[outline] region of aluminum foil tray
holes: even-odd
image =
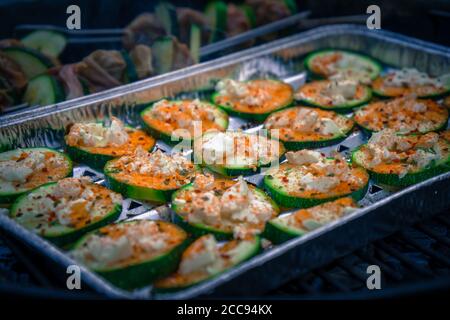
[[[382,61],[388,67],[414,67],[432,74],[442,74],[450,71],[450,49],[385,31],[372,31],[355,25],[334,25],[315,29],[178,71],[66,102],[0,118],[0,149],[35,146],[46,146],[61,149],[65,128],[73,122],[100,119],[114,115],[133,126],[139,126],[139,111],[149,102],[166,97],[206,97],[218,79],[229,77],[241,80],[265,77],[274,77],[282,79],[297,88],[307,79],[302,62],[305,55],[314,50],[326,48],[339,48],[359,51]],[[446,173],[402,190],[387,190],[371,183],[367,194],[360,202],[362,209],[298,238],[277,246],[270,246],[254,258],[206,282],[179,292],[161,295],[153,294],[151,286],[132,291],[125,291],[115,287],[99,276],[81,266],[83,288],[88,288],[111,298],[180,299],[200,297],[241,296],[254,296],[275,288],[297,276],[346,254],[374,240],[387,236],[402,227],[418,221],[450,207],[450,173]],[[0,213],[0,229],[21,243],[44,256],[46,262],[59,277],[65,278],[67,265],[77,264],[63,251],[9,219],[6,213]],[[130,199],[125,199],[120,220],[135,219],[158,219],[171,220],[171,209],[166,205],[158,207]],[[351,150],[366,141],[366,137],[356,129],[346,140],[333,146],[319,149],[326,154],[335,151],[348,155]],[[261,125],[230,117],[230,128],[253,132],[260,130]],[[90,176],[98,183],[104,183],[103,174],[85,166],[75,166],[74,176]],[[251,183],[261,185],[261,174],[245,177]],[[157,147],[167,152],[171,151],[170,146],[158,140]]]

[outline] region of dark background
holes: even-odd
[[[382,28],[398,32],[434,42],[450,45],[450,38],[447,33],[450,28],[450,0],[394,0],[389,1],[369,0],[297,0],[300,10],[312,10],[312,17],[325,17],[345,15],[366,14],[366,8],[372,4],[380,5],[382,17]],[[123,27],[142,11],[152,11],[153,6],[159,1],[139,0],[84,0],[80,1],[68,0],[20,0],[16,1],[6,0],[0,0],[0,38],[11,37],[15,25],[26,23],[54,24],[64,27],[67,16],[65,12],[68,5],[75,4],[80,5],[82,16],[82,28],[112,28]],[[202,9],[207,1],[203,0],[188,0],[180,1],[170,1],[179,6],[187,6]]]

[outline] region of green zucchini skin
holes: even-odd
[[[167,276],[176,270],[182,253],[192,241],[187,237],[184,241],[170,250],[170,251],[162,254],[150,260],[146,261],[122,268],[114,268],[107,270],[92,270],[116,286],[126,290],[130,290],[150,284],[157,279]],[[74,245],[74,249],[76,249],[84,243],[89,235],[95,233],[95,231],[86,235],[82,238]],[[131,221],[123,223],[133,223]]]
[[[286,108],[291,106],[294,100],[293,94],[289,101],[275,110],[265,113],[250,113],[240,112],[233,109],[232,107],[218,104],[216,102],[216,97],[220,96],[219,95],[219,94],[220,93],[217,92],[213,93],[211,98],[213,103],[215,104],[230,115],[249,120],[257,122],[262,122],[272,113]]]
[[[337,144],[341,142],[347,138],[347,135],[344,135],[329,139],[317,141],[288,141],[280,139],[280,141],[282,141],[284,145],[287,150],[295,150],[293,151],[304,149],[312,149],[325,147]]]
[[[212,171],[220,174],[226,177],[234,177],[242,175],[244,176],[253,175],[259,173],[260,173],[262,168],[269,168],[270,164],[265,165],[261,165],[256,168],[250,168],[240,167],[242,168],[234,167],[235,168],[221,166],[219,165],[210,165],[206,164],[205,167]],[[284,153],[284,150],[283,152],[280,156],[280,159]]]
[[[306,233],[300,230],[295,230],[282,225],[276,222],[271,220],[266,223],[265,229],[262,236],[270,241],[275,244],[280,244],[295,238],[302,236]]]
[[[170,200],[171,196],[175,189],[171,190],[160,190],[142,187],[130,185],[126,183],[119,181],[111,176],[111,172],[109,172],[106,168],[109,164],[107,163],[104,171],[105,177],[108,187],[112,190],[122,194],[124,197],[137,199],[138,200],[144,200],[153,202],[158,203],[164,203]]]
[[[65,150],[72,160],[78,163],[82,163],[86,164],[91,167],[98,170],[102,170],[107,162],[115,158],[110,155],[94,154],[76,147],[70,146],[66,144],[65,146]]]
[[[438,100],[446,96],[450,93],[450,88],[447,88],[447,90],[443,92],[424,95],[418,96],[418,98],[423,99],[429,99]],[[384,93],[383,92],[372,88],[372,91],[375,96],[385,99],[389,99],[398,97],[399,96],[392,95],[388,95]]]
[[[140,112],[140,121],[141,125],[144,129],[146,131],[152,136],[156,138],[160,139],[169,144],[176,144],[181,141],[189,142],[192,147],[194,139],[182,138],[180,136],[179,140],[172,140],[172,132],[168,133],[159,130],[155,128],[148,123],[144,119],[144,115],[149,112],[150,112],[154,105],[160,100],[153,102],[148,106]],[[229,123],[229,119],[227,113],[213,104],[206,102],[210,105],[216,107],[216,111],[220,112],[224,123],[224,129],[228,128]],[[173,103],[180,100],[172,100]]]
[[[271,185],[270,180],[267,174],[264,178],[264,187],[276,202],[281,205],[288,208],[307,208],[315,206],[320,204],[338,199],[347,196],[351,197],[357,201],[361,200],[367,192],[368,188],[368,183],[363,187],[349,194],[346,194],[333,197],[316,199],[318,198],[307,198],[297,197],[291,196],[279,190]]]
[[[444,160],[440,163],[429,168],[424,169],[413,173],[409,173],[404,176],[401,180],[397,174],[387,174],[374,172],[374,171],[364,167],[357,159],[357,154],[360,148],[356,148],[352,153],[352,163],[353,163],[366,169],[370,176],[373,181],[378,184],[382,184],[390,186],[399,187],[406,187],[426,180],[434,176],[450,171],[450,156]]]
[[[106,225],[116,220],[120,215],[122,211],[122,204],[117,204],[106,216],[98,221],[87,226],[82,228],[73,230],[63,233],[59,235],[50,236],[40,235],[45,239],[60,247],[66,246],[72,244],[78,240],[82,236],[87,233]],[[57,183],[48,183],[37,188],[28,193],[22,195],[18,197],[12,205],[10,209],[10,217],[13,218],[16,216],[18,208],[22,203],[24,201],[26,201],[29,194],[35,192],[52,185]]]
[[[24,191],[11,193],[0,193],[0,204],[11,204],[20,196],[27,193],[32,190],[28,190]],[[73,172],[73,165],[72,161],[69,156],[63,153],[53,149],[49,148],[37,147],[39,148],[23,148],[24,151],[36,149],[45,149],[52,152],[57,153],[63,156],[67,162],[68,164],[68,169],[67,173],[63,178],[67,177],[72,176]]]
[[[99,154],[92,153],[77,147],[70,146],[65,143],[64,147],[65,151],[70,157],[74,161],[78,163],[83,163],[97,170],[102,171],[108,161],[118,158],[111,155]],[[148,152],[154,149],[154,145]]]
[[[356,55],[368,62],[376,69],[374,73],[370,76],[372,80],[376,78],[379,74],[383,68],[381,64],[377,61],[370,57],[357,52],[354,52],[350,50],[332,49],[324,49],[320,50],[314,51],[307,55],[304,62],[305,67],[310,74],[314,79],[324,79],[324,76],[317,74],[312,70],[311,65],[313,59],[319,55],[323,53],[330,53],[336,51],[340,51]]]
[[[125,74],[124,75],[124,79],[126,83],[131,83],[139,80],[135,66],[133,62],[128,53],[124,50],[123,51],[122,49],[121,54],[126,64]]]
[[[173,217],[173,222],[178,225],[195,238],[198,238],[204,235],[209,234],[213,234],[218,241],[222,241],[229,240],[233,239],[233,232],[227,232],[202,224],[195,224],[186,222],[176,211],[173,204],[171,208],[175,211]]]
[[[210,26],[212,30],[209,41],[211,43],[213,43],[224,39],[227,23],[227,4],[223,1],[212,1],[207,4],[205,11],[205,15],[207,19],[211,25]]]
[[[153,288],[155,293],[161,294],[174,292],[187,289],[192,287],[196,285],[209,280],[229,270],[235,266],[231,267],[225,270],[212,275],[206,278],[202,279],[198,281],[187,283],[184,285],[168,287],[160,287],[156,286]],[[262,249],[261,244],[261,238],[255,235],[255,243],[252,251],[250,251],[244,259],[234,266],[238,265],[250,259],[260,253]]]

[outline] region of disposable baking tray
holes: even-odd
[[[139,126],[139,112],[146,103],[165,97],[206,97],[218,79],[229,77],[242,80],[264,77],[278,77],[297,87],[307,80],[302,61],[305,55],[314,50],[326,48],[339,48],[359,51],[382,61],[386,66],[405,67],[414,67],[432,74],[442,74],[450,70],[450,50],[444,47],[385,31],[374,31],[354,25],[334,25],[318,28],[188,68],[56,105],[43,107],[38,110],[26,111],[0,119],[0,145],[3,149],[44,145],[60,149],[65,127],[73,122],[99,119],[115,115],[131,125]],[[89,288],[109,298],[174,299],[205,297],[223,297],[254,296],[275,288],[297,276],[346,254],[374,240],[387,236],[402,227],[414,223],[450,207],[450,172],[396,192],[371,184],[367,194],[360,202],[362,208],[351,214],[298,238],[277,246],[269,246],[261,254],[213,279],[196,286],[179,292],[161,295],[153,294],[151,285],[134,291],[125,291],[113,286],[101,277],[81,266],[83,283],[82,288]],[[63,251],[9,219],[6,213],[0,215],[0,229],[35,252],[41,254],[55,275],[65,278],[67,265],[77,264]],[[126,198],[119,220],[132,219],[171,219],[171,212],[168,206],[153,207],[146,203]],[[340,143],[320,150],[326,153],[336,150],[346,155],[355,147],[366,141],[366,137],[356,129],[347,139]],[[262,128],[257,124],[231,117],[230,128],[253,132]],[[97,183],[104,183],[103,174],[85,166],[75,166],[74,176],[90,175]],[[245,177],[250,182],[261,185],[261,174]],[[158,140],[157,147],[170,153],[170,146]]]

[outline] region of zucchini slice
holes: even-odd
[[[199,63],[200,59],[201,36],[201,30],[200,26],[196,24],[192,24],[190,30],[190,45],[189,45],[191,57],[192,57],[195,63]]]
[[[304,150],[287,153],[288,162],[280,165],[278,169],[272,169],[264,176],[264,186],[275,201],[279,204],[285,207],[292,207],[307,208],[313,206],[342,197],[350,196],[356,200],[362,199],[366,193],[368,185],[369,175],[362,167],[352,167],[342,158],[326,158],[316,151]]]
[[[178,38],[179,32],[179,27],[176,9],[173,5],[167,2],[160,2],[155,8],[155,13],[158,18],[162,23],[167,35],[172,35]]]
[[[274,163],[277,163],[285,151],[283,144],[276,140],[254,134],[235,131],[228,131],[224,133],[220,132],[206,132],[201,138],[194,140],[194,158],[197,163],[201,163],[212,171],[216,172],[225,176],[230,176],[249,175],[259,173],[262,167],[268,167]]]
[[[255,12],[252,7],[246,4],[242,4],[238,7],[244,12],[250,26],[250,28],[255,28],[256,26],[256,17]]]
[[[54,58],[58,58],[65,48],[67,44],[67,40],[65,36],[61,33],[53,31],[41,30],[37,30],[29,34],[21,39],[21,41],[25,46],[36,50],[47,56]]]
[[[355,122],[364,130],[369,133],[376,132],[386,129],[391,129],[401,133],[426,133],[432,131],[439,131],[446,127],[448,119],[448,110],[433,100],[423,100],[406,97],[385,101],[379,101],[371,103],[355,111],[354,118]]]
[[[166,276],[176,270],[181,254],[189,243],[186,232],[174,224],[162,221],[140,220],[134,220],[110,225],[88,234],[77,242],[70,254],[77,260],[115,285],[124,289],[132,289],[151,284],[155,280]]]
[[[11,203],[19,196],[46,183],[54,182],[72,175],[72,162],[68,156],[55,150],[47,148],[25,148],[7,151],[0,154],[0,203],[4,204]]]
[[[41,74],[46,73],[49,68],[53,67],[53,63],[48,58],[37,51],[29,48],[19,47],[8,47],[3,49],[2,48],[3,53],[18,63],[25,75],[26,75],[27,79],[31,79]]]
[[[264,229],[265,223],[279,214],[278,206],[274,202],[266,193],[241,179],[237,182],[232,180],[219,178],[213,180],[206,185],[197,182],[198,175],[195,182],[185,186],[175,192],[172,196],[171,206],[174,213],[174,221],[189,233],[196,237],[210,233],[214,235],[217,240],[225,240],[232,239],[233,235],[243,238],[248,235],[260,234]]]
[[[133,155],[127,155],[120,158],[111,160],[107,162],[104,169],[105,177],[109,187],[113,190],[120,193],[126,197],[149,201],[156,203],[163,203],[170,201],[172,193],[184,185],[189,184],[195,175],[197,168],[188,160],[180,155],[167,155],[158,150],[152,153],[147,152],[141,148],[137,148]]]
[[[327,111],[319,109],[300,106],[295,106],[272,113],[263,124],[270,131],[277,130],[278,137],[283,143],[287,150],[294,150],[323,147],[335,144],[345,139],[351,133],[355,122],[351,119],[332,111]]]
[[[310,53],[305,59],[305,67],[314,77],[325,78],[333,78],[340,79],[345,78],[359,81],[360,82],[368,84],[379,75],[382,69],[381,65],[370,57],[358,53],[342,50],[337,50],[330,49],[326,50],[322,50]]]
[[[209,130],[224,131],[228,128],[228,114],[208,101],[192,100],[169,100],[163,99],[152,104],[146,108],[141,113],[141,119],[143,127],[154,136],[160,138],[168,143],[177,143],[181,137],[184,141],[190,141]]]
[[[124,51],[121,51],[122,56],[126,64],[126,69],[124,75],[124,82],[127,83],[131,83],[139,80],[139,78],[134,64],[132,60],[127,52],[123,50]]]
[[[351,112],[353,108],[366,103],[371,99],[372,95],[371,89],[367,86],[352,81],[344,80],[335,81],[331,80],[323,80],[321,81],[314,81],[306,84],[299,89],[295,95],[296,100],[302,103],[327,110],[331,110],[339,112]]]
[[[186,289],[193,286],[210,279],[253,257],[259,253],[261,249],[260,237],[254,237],[242,240],[232,240],[221,245],[217,243],[213,235],[209,234],[198,239],[194,242],[183,252],[178,270],[173,274],[154,283],[154,288],[155,292],[160,293],[171,292]]]
[[[205,15],[209,24],[210,30],[210,38],[209,42],[212,43],[219,41],[225,38],[225,33],[227,26],[227,12],[228,8],[226,3],[222,1],[212,1],[207,4],[205,11]]]
[[[65,178],[56,183],[50,183],[37,188],[30,192],[19,197],[12,206],[10,212],[10,217],[20,224],[59,246],[63,246],[74,242],[84,234],[116,220],[122,211],[122,197],[102,186],[84,179],[74,178]]]
[[[38,105],[42,106],[51,105],[64,100],[65,96],[64,89],[57,79],[53,75],[42,74],[37,76],[30,80],[27,87],[22,100],[30,105]]]
[[[437,133],[431,132],[424,135],[399,135],[390,130],[384,130],[373,135],[367,144],[361,146],[352,152],[352,160],[353,163],[366,169],[370,174],[372,179],[377,183],[391,186],[402,187],[408,186],[425,180],[450,170],[450,144],[444,139],[440,138]]]
[[[450,130],[446,130],[442,132],[441,132],[440,136],[445,140],[450,143]]]
[[[439,98],[450,92],[450,86],[444,82],[440,78],[430,77],[428,74],[420,72],[416,69],[402,69],[392,71],[382,76],[377,77],[372,83],[373,92],[377,95],[385,98],[405,96],[413,94],[420,98]]]
[[[290,85],[278,80],[252,80],[245,82],[235,81],[231,79],[226,79],[219,82],[216,87],[216,93],[213,94],[212,101],[230,114],[243,118],[258,121],[262,121],[272,112],[289,106],[293,100],[293,90]]]
[[[175,54],[174,49],[174,45],[172,37],[168,36],[163,36],[165,37],[160,37],[156,39],[152,45],[152,51],[154,63],[154,67],[156,74],[160,75],[171,71],[173,63],[173,58]]]
[[[273,219],[268,222],[264,231],[263,236],[275,244],[279,244],[294,238],[302,236],[308,232],[320,227],[356,210],[358,207],[353,198],[345,197],[329,202],[324,203],[307,209],[302,209]]]
[[[69,132],[65,137],[65,150],[70,155],[71,159],[79,163],[83,163],[93,168],[102,170],[107,162],[115,158],[131,154],[139,147],[149,151],[153,148],[156,142],[154,138],[146,134],[144,131],[125,126],[123,128],[127,135],[127,141],[121,145],[106,143],[106,145],[94,146],[85,144],[80,132],[89,133],[86,126],[96,126],[95,129],[99,128],[99,131],[111,132],[102,137],[95,136],[106,140],[108,135],[113,134],[111,127],[106,127],[104,123],[96,123],[94,124],[76,124],[72,126]]]

